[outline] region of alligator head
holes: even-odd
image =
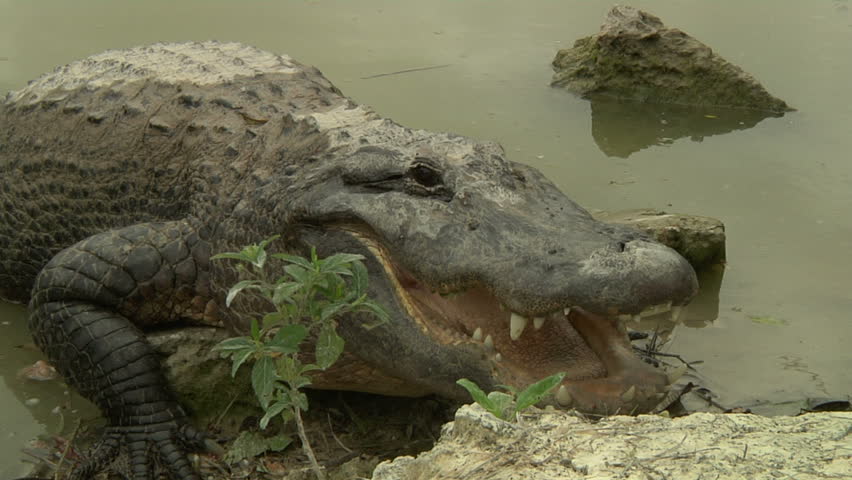
[[[466,376],[488,391],[502,384],[523,387],[559,371],[567,374],[554,399],[557,405],[597,413],[648,411],[658,403],[669,382],[665,374],[635,357],[619,320],[667,311],[676,316],[698,289],[694,271],[680,255],[630,227],[601,223],[565,195],[536,169],[508,160],[501,146],[453,135],[406,129],[363,108],[347,106],[308,118],[334,139],[333,156],[344,159],[329,167],[315,187],[290,205],[300,222],[322,226],[305,240],[328,254],[337,251],[360,252],[369,258],[372,295],[392,311],[393,322],[369,331],[345,321],[340,328],[352,353],[392,379],[358,380],[357,387],[347,386],[348,373],[326,381],[332,386],[400,395],[430,393],[467,398],[455,381]]]

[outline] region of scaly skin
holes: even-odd
[[[500,146],[453,135],[406,129],[347,99],[315,69],[247,46],[209,42],[201,44],[164,44],[106,53],[57,69],[7,97],[0,110],[0,297],[30,304],[30,327],[38,345],[71,385],[101,408],[110,425],[90,460],[74,469],[72,479],[88,478],[124,447],[130,452],[133,480],[151,479],[153,457],[159,457],[174,479],[196,479],[184,452],[204,443],[171,393],[143,331],[149,327],[189,322],[245,331],[248,318],[263,312],[241,297],[232,309],[224,310],[224,294],[237,277],[229,262],[210,262],[211,252],[232,251],[275,234],[284,234],[276,248],[302,254],[314,245],[323,256],[342,251],[364,254],[370,277],[370,294],[391,311],[391,323],[368,331],[346,318],[339,325],[348,350],[336,367],[315,378],[314,386],[399,395],[439,394],[464,400],[466,394],[454,381],[465,376],[489,390],[502,383],[521,387],[560,370],[568,373],[556,397],[559,405],[596,413],[648,411],[665,392],[667,376],[635,359],[615,315],[638,315],[655,305],[683,306],[696,291],[695,274],[683,258],[632,229],[597,222],[536,170],[507,160]],[[532,326],[509,333],[510,318],[538,318]]]
[[[110,423],[107,431],[88,461],[77,468],[70,478],[83,480],[110,462],[123,442],[129,451],[133,478],[150,478],[152,474],[150,450],[160,457],[175,479],[199,479],[187,460],[184,446],[201,447],[205,438],[191,426],[164,378],[157,355],[138,328],[128,318],[168,319],[186,313],[182,308],[190,298],[184,293],[200,290],[197,262],[192,253],[208,255],[209,249],[187,222],[167,222],[132,226],[95,235],[60,252],[40,272],[32,292],[30,326],[35,341],[68,382],[103,411]]]

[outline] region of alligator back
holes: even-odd
[[[0,107],[0,298],[25,303],[37,273],[58,251],[96,233],[141,222],[178,219],[193,216],[211,222],[232,212],[246,193],[268,181],[270,171],[322,148],[321,141],[298,131],[294,114],[327,110],[348,101],[318,71],[287,58],[242,45],[210,42],[180,45],[156,45],[129,50],[107,52],[60,68],[9,94]]]

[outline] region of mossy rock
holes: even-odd
[[[752,109],[780,114],[794,109],[781,100],[769,94],[763,86],[749,74],[716,54],[707,46],[680,30],[666,27],[658,17],[628,6],[616,6],[609,13],[599,32],[591,36],[578,39],[572,48],[559,50],[553,62],[555,72],[551,85],[565,88],[586,98],[613,98],[642,102]]]

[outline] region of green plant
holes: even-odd
[[[530,385],[520,392],[512,386],[500,385],[507,392],[493,391],[487,394],[475,383],[465,378],[460,379],[456,382],[466,389],[470,394],[474,401],[498,418],[505,420],[517,418],[518,414],[538,402],[563,380],[566,374],[561,372],[550,376]]]
[[[238,251],[215,254],[212,259],[230,259],[239,261],[236,268],[244,278],[230,288],[225,303],[229,308],[238,294],[251,292],[270,305],[269,312],[260,320],[251,318],[250,335],[226,339],[213,348],[224,357],[230,357],[232,364],[231,373],[234,377],[242,365],[253,360],[251,382],[256,397],[265,413],[259,423],[264,430],[273,418],[280,417],[285,422],[295,420],[302,445],[318,478],[324,478],[306,436],[301,414],[308,409],[308,400],[302,389],[311,384],[310,373],[328,368],[336,362],[344,348],[344,341],[336,332],[337,318],[350,312],[367,312],[378,319],[364,327],[372,328],[389,320],[386,311],[367,297],[368,274],[360,255],[342,253],[321,259],[312,247],[310,258],[279,253],[269,254],[265,248],[279,236],[275,236]],[[310,336],[316,339],[312,363],[304,363],[303,341]],[[270,258],[281,262],[285,265],[275,271],[284,273],[271,280]]]

